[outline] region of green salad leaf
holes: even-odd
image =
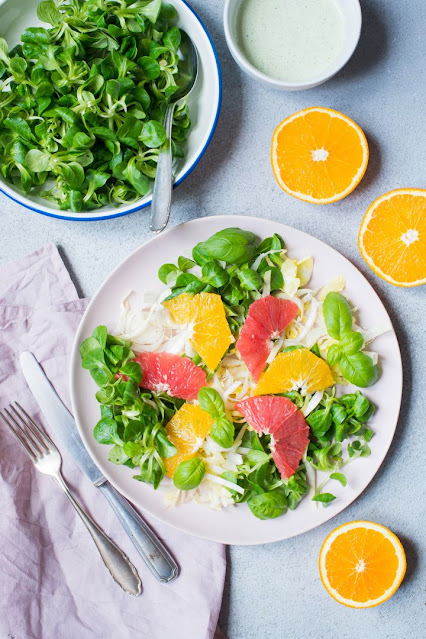
[[[135,476],[136,480],[151,483],[156,489],[165,475],[165,465],[163,460],[176,454],[176,448],[168,438],[164,426],[181,406],[184,401],[164,394],[154,394],[139,387],[142,377],[142,370],[140,364],[134,360],[134,354],[131,348],[131,343],[109,334],[105,326],[97,326],[91,336],[84,340],[80,347],[82,366],[88,370],[99,387],[96,396],[100,404],[101,416],[93,431],[94,438],[101,444],[113,446],[109,453],[109,460],[115,464],[139,468],[139,474]]]
[[[119,1],[115,0],[45,0],[38,5],[37,16],[47,27],[28,27],[21,36],[21,43],[10,50],[5,40],[0,37],[0,169],[5,179],[26,193],[31,192],[54,202],[62,209],[89,211],[108,204],[117,205],[133,202],[147,194],[156,172],[159,150],[167,138],[163,123],[166,106],[178,87],[180,66],[179,56],[180,32],[174,23],[178,17],[175,8],[158,0]],[[187,105],[181,101],[175,108],[171,143],[174,157],[184,157],[184,144],[190,128]]]
[[[174,485],[181,490],[190,490],[196,488],[201,482],[205,474],[205,464],[201,458],[195,457],[195,458],[183,461],[178,465],[174,474],[173,479]]]
[[[327,353],[327,360],[330,366],[339,365],[343,377],[358,387],[364,388],[372,385],[379,379],[379,368],[366,353],[361,351],[364,345],[364,339],[360,332],[352,331],[353,320],[350,305],[344,296],[336,292],[329,292],[326,297],[323,304],[323,314],[328,334],[339,342],[330,346]]]

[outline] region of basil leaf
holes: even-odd
[[[372,360],[369,356],[362,352],[358,352],[352,355],[342,354],[339,364],[342,374],[348,381],[357,386],[362,387],[368,387],[374,384],[378,380],[379,374],[378,366],[373,364]]]
[[[329,365],[331,367],[335,365],[339,360],[341,356],[341,349],[339,344],[333,344],[328,348],[327,355],[327,361]]]
[[[212,417],[212,419],[217,420],[225,416],[225,408],[224,403],[219,393],[214,388],[202,387],[198,393],[198,397],[197,397],[200,407]]]
[[[235,429],[233,424],[228,418],[224,417],[220,417],[215,420],[211,428],[210,433],[211,438],[221,447],[227,449],[231,447],[234,441]]]
[[[340,347],[346,355],[350,355],[355,353],[361,350],[364,344],[364,339],[361,333],[357,332],[350,332],[341,339],[340,343]]]
[[[344,337],[345,334],[351,331],[352,325],[352,313],[349,304],[344,296],[336,292],[329,292],[326,297],[323,304],[323,314],[328,334],[334,339],[339,340]]]
[[[273,519],[285,513],[287,509],[287,502],[284,492],[278,489],[277,489],[251,497],[247,502],[248,505],[253,515],[262,520]]]
[[[202,243],[201,248],[203,252],[212,258],[223,261],[229,264],[234,264],[239,265],[251,260],[255,253],[256,249],[256,237],[253,233],[236,228],[229,228],[218,232]]]
[[[183,461],[176,468],[173,478],[174,485],[181,490],[191,490],[197,487],[201,482],[205,474],[205,466],[203,461],[201,458],[195,457],[195,458]]]

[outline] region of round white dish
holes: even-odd
[[[244,0],[225,0],[224,17],[224,27],[227,44],[234,59],[243,71],[253,78],[272,88],[288,91],[305,90],[320,85],[340,71],[352,55],[358,43],[361,31],[362,21],[361,9],[359,0],[335,0],[342,14],[345,27],[344,44],[339,54],[321,74],[313,77],[309,81],[297,82],[288,82],[272,78],[260,71],[247,60],[238,43],[237,30],[238,13]]]
[[[121,300],[131,290],[163,288],[157,277],[158,268],[165,262],[176,262],[178,255],[188,254],[196,243],[224,228],[235,226],[254,232],[262,239],[275,233],[281,234],[285,241],[290,255],[300,259],[311,254],[314,258],[314,273],[310,286],[322,286],[337,275],[343,275],[347,282],[346,293],[352,304],[359,309],[360,325],[370,327],[391,320],[374,290],[361,273],[344,257],[326,244],[303,232],[275,222],[247,216],[218,216],[198,219],[178,226],[147,242],[125,259],[107,278],[90,303],[79,327],[74,343],[71,361],[71,395],[74,414],[82,439],[95,462],[115,487],[133,503],[163,521],[191,534],[227,544],[261,544],[285,539],[305,532],[329,520],[345,508],[362,493],[380,467],[391,443],[398,419],[402,389],[402,373],[401,358],[397,339],[393,330],[376,339],[373,348],[379,352],[382,374],[380,380],[365,393],[377,408],[371,422],[375,435],[371,442],[371,456],[359,459],[345,469],[349,484],[345,488],[333,481],[333,492],[338,497],[326,509],[321,505],[316,508],[307,496],[296,509],[274,520],[262,521],[252,515],[245,503],[220,511],[215,511],[193,502],[166,510],[161,489],[154,491],[152,487],[132,479],[132,471],[122,466],[115,466],[107,460],[109,447],[98,444],[92,436],[93,427],[99,419],[99,406],[95,397],[97,387],[87,371],[82,369],[80,364],[79,345],[98,324],[105,324],[112,329],[117,323]]]
[[[210,35],[197,15],[185,0],[166,0],[176,7],[179,15],[178,25],[187,32],[197,47],[199,62],[197,81],[188,99],[192,127],[186,145],[186,157],[176,163],[174,187],[178,185],[189,175],[203,155],[213,135],[219,115],[221,101],[222,87],[220,67],[216,51]],[[132,213],[151,205],[152,192],[132,204],[117,206],[110,205],[97,210],[78,213],[70,211],[62,211],[52,203],[38,196],[24,193],[15,188],[0,175],[0,191],[28,209],[49,216],[61,219],[86,221],[108,219]],[[20,40],[20,35],[29,26],[48,26],[38,20],[36,13],[40,0],[6,0],[0,7],[0,35],[5,38],[10,46],[15,46]]]

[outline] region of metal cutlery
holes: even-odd
[[[180,59],[179,74],[175,77],[178,89],[172,96],[166,110],[164,118],[164,127],[166,131],[167,139],[159,153],[151,207],[150,222],[150,229],[154,232],[159,233],[165,228],[169,220],[172,203],[172,185],[173,181],[171,139],[174,111],[176,104],[190,93],[196,81],[198,72],[198,57],[196,47],[186,32],[181,29],[181,42],[178,53]]]
[[[100,528],[86,512],[72,494],[64,480],[61,472],[62,458],[57,448],[48,435],[43,432],[21,405],[16,402],[12,405],[0,412],[0,416],[20,443],[38,471],[54,478],[68,498],[88,530],[105,564],[115,581],[128,593],[137,596],[142,592],[141,581],[135,568],[126,556],[116,545]]]
[[[21,353],[20,360],[23,373],[31,391],[43,413],[48,423],[67,451],[93,484],[98,487],[112,508],[129,537],[150,570],[159,581],[165,583],[170,582],[178,576],[179,570],[177,563],[153,531],[126,499],[114,489],[94,463],[87,451],[78,432],[74,419],[50,383],[34,355],[30,351]]]

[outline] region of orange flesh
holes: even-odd
[[[326,561],[327,576],[331,586],[344,598],[358,602],[365,602],[379,598],[392,587],[399,564],[394,546],[389,540],[376,530],[357,528],[343,533],[334,540],[327,554]]]
[[[412,195],[395,192],[393,196],[378,203],[376,207],[374,202],[369,211],[373,208],[371,218],[361,227],[360,238],[360,246],[362,254],[372,268],[381,276],[395,284],[406,285],[413,283],[423,283],[426,277],[426,191],[421,195]]]
[[[313,108],[300,112],[300,116],[283,122],[274,134],[272,154],[273,168],[280,186],[292,194],[303,199],[335,201],[349,194],[362,178],[368,161],[368,146],[362,130],[348,118],[329,109],[317,110]]]

